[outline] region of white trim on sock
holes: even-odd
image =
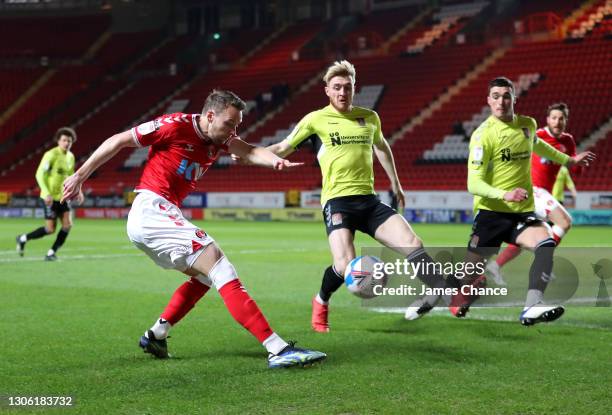
[[[288,346],[288,343],[283,340],[279,335],[274,332],[274,333],[264,340],[262,344],[266,349],[270,353],[276,355],[281,352],[284,348]]]
[[[525,306],[524,309],[525,310],[543,301],[543,292],[539,290],[535,289],[529,289],[527,293]]]
[[[329,303],[329,301],[325,301],[321,298],[319,293],[318,292],[315,298],[315,301],[322,305],[328,305]]]
[[[169,331],[172,326],[168,321],[161,317],[156,320],[154,325],[149,329],[153,332],[156,339],[161,340],[167,338]]]
[[[560,239],[564,237],[566,233],[562,228],[557,225],[553,225],[552,227],[552,231],[554,235],[555,235]]]

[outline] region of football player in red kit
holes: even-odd
[[[546,222],[552,222],[552,237],[558,245],[571,226],[572,222],[571,216],[567,211],[552,195],[552,190],[558,173],[561,166],[533,153],[531,166],[535,206],[535,212],[538,218]],[[570,156],[576,156],[576,145],[573,137],[565,131],[568,122],[569,110],[565,103],[554,103],[548,107],[546,120],[547,126],[536,131],[537,136],[558,150]],[[505,264],[519,255],[521,250],[518,246],[510,244],[499,255],[495,261],[490,261],[487,268],[498,285],[506,285],[500,268]]]
[[[161,316],[141,338],[139,346],[159,359],[169,357],[166,340],[170,328],[178,323],[195,305],[198,300],[214,285],[234,319],[259,340],[268,352],[268,366],[272,368],[304,365],[322,360],[327,356],[320,352],[297,348],[292,341],[288,343],[272,330],[261,311],[243,287],[233,266],[213,238],[186,219],[179,208],[180,204],[222,152],[232,153],[254,164],[280,170],[298,165],[277,156],[263,148],[250,145],[236,136],[236,130],[241,121],[245,103],[231,91],[214,90],[207,98],[201,114],[176,113],[163,116],[111,137],[104,141],[79,170],[64,182],[63,201],[77,197],[85,180],[99,167],[119,152],[122,148],[150,146],[148,160],[136,189],[137,194],[128,217],[127,232],[133,244],[144,252],[160,267],[181,271],[191,278],[176,290]]]

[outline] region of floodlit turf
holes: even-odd
[[[361,307],[359,300],[343,289],[334,297],[331,316],[332,332],[324,336],[309,329],[310,300],[319,287],[321,273],[330,262],[323,224],[202,222],[201,226],[218,241],[237,268],[242,280],[275,329],[286,339],[297,339],[300,345],[326,351],[330,357],[323,363],[307,370],[267,370],[265,350],[229,316],[216,292],[210,292],[186,319],[173,330],[169,345],[176,358],[157,362],[137,347],[138,338],[160,313],[175,288],[184,280],[180,273],[160,269],[128,242],[123,221],[78,220],[55,264],[41,261],[53,238],[28,242],[24,259],[14,253],[14,235],[41,226],[38,220],[0,220],[0,299],[2,306],[2,374],[0,378],[0,396],[75,396],[75,405],[70,414],[309,413],[331,414],[342,413],[505,413],[510,414],[609,413],[612,378],[612,308],[569,306],[565,316],[554,323],[524,329],[517,321],[519,308],[473,310],[465,320],[454,319],[442,310],[415,322],[404,321],[401,315],[372,312]],[[454,225],[415,225],[415,229],[428,246],[464,246],[470,227]],[[564,246],[612,246],[610,227],[577,227],[567,236]],[[358,245],[372,245],[368,238],[358,237]],[[43,413],[20,409],[8,413]]]

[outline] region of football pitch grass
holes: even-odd
[[[327,352],[327,361],[308,369],[268,370],[265,351],[229,314],[213,289],[171,333],[168,346],[174,358],[159,362],[137,348],[138,338],[153,322],[184,278],[175,271],[164,271],[128,242],[123,220],[78,220],[57,260],[51,263],[42,260],[54,237],[28,242],[25,258],[18,258],[14,250],[14,235],[39,227],[41,220],[4,220],[0,220],[0,269],[2,316],[1,413],[24,413],[121,414],[262,413],[331,414],[442,413],[509,414],[610,413],[612,380],[612,307],[568,305],[565,316],[553,323],[524,328],[518,322],[519,308],[474,308],[462,321],[441,310],[415,322],[404,321],[402,314],[378,313],[361,307],[360,301],[343,288],[332,298],[329,335],[310,331],[310,300],[319,287],[322,271],[331,262],[323,224],[200,222],[200,226],[217,240],[237,269],[239,276],[276,331],[286,339],[299,340],[298,345]],[[458,225],[415,225],[415,230],[428,246],[465,246],[470,227]],[[564,246],[612,246],[612,229],[603,227],[575,227],[564,241]],[[74,396],[72,409],[8,408],[6,396]],[[368,237],[358,236],[357,246],[373,246]]]

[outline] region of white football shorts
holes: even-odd
[[[141,190],[135,198],[128,216],[127,227],[127,233],[131,242],[149,256],[157,265],[167,269],[174,269],[183,272],[192,266],[205,247],[214,242],[213,238],[186,219],[179,208],[164,198],[150,191]]]
[[[546,221],[550,212],[555,209],[559,207],[563,208],[562,206],[546,189],[534,186],[533,189],[534,193],[535,209],[535,213],[537,217],[541,220]]]

